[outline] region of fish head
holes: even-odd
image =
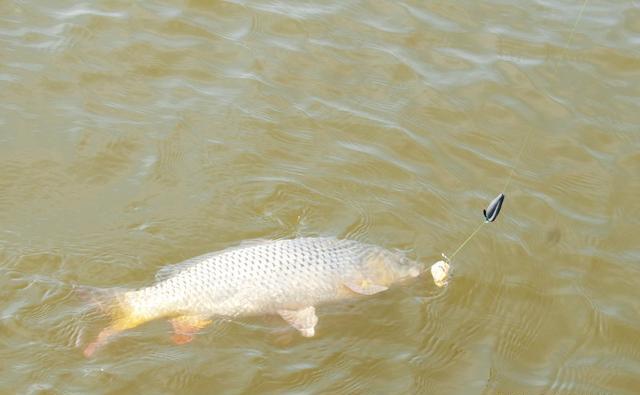
[[[421,264],[408,258],[399,252],[381,251],[368,257],[365,264],[366,276],[377,284],[388,286],[392,284],[419,276],[425,269]]]

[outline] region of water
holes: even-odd
[[[1,393],[51,394],[226,393],[631,394],[640,393],[640,236],[640,154],[638,106],[640,3],[588,1],[572,35],[583,1],[486,1],[482,2],[336,1],[307,2],[268,0],[215,2],[4,2],[0,7],[0,289]],[[105,323],[71,292],[74,285],[130,288],[151,284],[155,272],[162,266],[250,239],[323,235],[351,238],[403,250],[426,263],[435,262],[442,252],[451,253],[482,220],[481,209],[503,189],[512,166],[516,166],[500,218],[487,226],[455,257],[453,279],[446,289],[437,289],[428,277],[372,297],[318,308],[317,337],[305,340],[279,320],[266,317],[216,322],[186,346],[171,345],[168,324],[158,321],[127,332],[91,359],[84,359],[81,350]]]

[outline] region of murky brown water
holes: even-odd
[[[537,394],[638,394],[640,390],[640,144],[638,136],[640,67],[640,1],[588,2],[572,36],[583,1],[320,1],[241,1],[97,2],[46,1],[2,2],[0,16],[0,392],[34,394],[314,393]],[[500,219],[482,230],[455,258],[453,281],[447,289],[436,289],[429,277],[369,298],[320,307],[316,338],[302,338],[277,319],[259,318],[216,322],[189,345],[172,345],[167,322],[154,322],[126,333],[89,360],[80,352],[105,322],[75,297],[71,286],[130,287],[149,285],[161,266],[249,239],[323,235],[347,237],[405,250],[429,264],[455,249],[481,220],[481,209],[504,188],[513,163],[517,166]],[[520,160],[516,154],[529,135]]]

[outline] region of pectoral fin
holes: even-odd
[[[365,280],[349,282],[345,282],[344,285],[351,290],[356,293],[364,295],[371,295],[382,292],[388,289],[388,287],[370,282],[370,281],[365,279]]]
[[[170,320],[174,333],[171,340],[176,344],[186,344],[193,340],[193,335],[212,322],[205,317],[197,316],[188,316],[179,316]]]
[[[278,314],[287,322],[301,333],[304,337],[312,337],[315,333],[315,326],[318,322],[318,318],[315,313],[315,309],[312,305],[303,309],[297,310],[278,310]]]

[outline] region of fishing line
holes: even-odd
[[[524,149],[528,142],[529,138],[531,134],[531,129],[529,129],[521,145],[519,152],[514,161],[511,167],[511,169],[508,177],[504,187],[502,191],[502,194],[506,193],[506,191],[512,179],[519,162]]]
[[[486,222],[487,221],[480,223],[477,227],[468,237],[455,251],[450,257],[445,256],[447,255],[442,254],[444,258],[448,260],[450,262],[455,256],[467,243],[467,242],[471,240],[480,229]]]
[[[575,31],[586,7],[588,0],[584,0],[584,1],[578,15],[570,33],[567,43],[565,47],[570,47],[573,37]],[[554,73],[558,72],[557,71],[557,63],[558,65],[557,61],[554,68]],[[563,48],[561,55],[564,55],[565,49]]]
[[[525,147],[527,146],[529,138],[531,134],[531,129],[529,129],[522,143],[519,151],[515,158],[511,167],[509,175],[502,191],[487,207],[483,212],[485,220],[477,226],[474,230],[449,257],[442,253],[443,261],[438,261],[432,266],[431,271],[435,281],[438,286],[443,286],[447,284],[449,265],[458,252],[477,234],[484,224],[495,221],[500,211],[503,202],[505,198],[505,194],[508,188],[516,170]],[[565,48],[570,46],[576,29],[581,19],[587,4],[589,0],[584,0],[575,22],[571,30]],[[554,68],[554,73],[557,73],[557,61]],[[564,55],[564,47],[561,54]]]
[[[453,259],[458,252],[471,240],[482,227],[485,223],[492,222],[497,218],[504,200],[506,191],[512,179],[520,160],[520,158],[528,142],[531,132],[530,128],[522,142],[519,151],[512,164],[508,178],[502,191],[489,205],[483,212],[486,220],[479,224],[476,228],[460,245],[448,258],[443,252],[442,255],[448,263]],[[498,206],[493,207],[494,203]],[[487,215],[488,212],[493,215]]]

